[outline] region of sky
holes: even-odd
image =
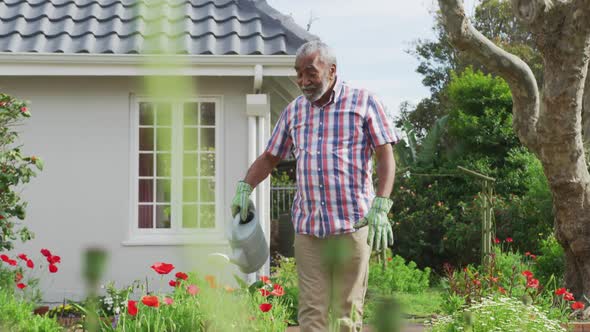
[[[417,39],[434,39],[432,28],[434,21],[432,11],[437,9],[437,0],[364,0],[360,1],[342,0],[266,0],[270,5],[284,14],[291,15],[297,24],[305,28],[310,18],[314,18],[310,31],[332,47],[336,55],[338,63],[337,72],[339,76],[354,86],[366,88],[375,93],[383,102],[392,116],[399,114],[399,104],[404,101],[416,102],[429,95],[429,91],[421,83],[422,77],[415,71],[419,63],[414,57],[406,52]],[[474,3],[478,0],[466,0],[465,7],[468,13],[473,12]]]

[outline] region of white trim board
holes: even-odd
[[[0,76],[141,76],[162,75],[185,76],[255,76],[255,65],[263,65],[264,76],[295,76],[294,64],[295,60],[295,55],[275,55],[271,56],[259,55],[141,55],[90,54],[28,53],[0,53]]]

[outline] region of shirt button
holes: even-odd
[[[321,168],[318,168],[318,171],[321,171]]]
[[[321,184],[318,186],[321,188],[323,188],[323,185]]]
[[[325,205],[325,204],[322,200],[321,205]]]
[[[319,139],[320,140],[323,138],[320,136]]]

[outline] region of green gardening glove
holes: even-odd
[[[254,209],[253,202],[249,198],[250,194],[252,193],[253,189],[249,184],[243,181],[239,181],[237,186],[236,193],[232,201],[231,206],[232,217],[234,217],[239,213],[242,221],[246,221],[248,216],[248,212]]]
[[[393,244],[394,241],[392,228],[389,222],[387,215],[393,204],[393,201],[389,198],[377,196],[373,201],[372,205],[367,215],[354,226],[357,229],[368,225],[369,229],[367,242],[373,251],[382,251],[383,260],[385,259],[386,249]]]

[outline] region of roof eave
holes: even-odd
[[[191,76],[254,76],[256,65],[262,65],[265,76],[295,76],[294,66],[295,55],[153,55],[131,54],[74,54],[52,53],[0,53],[0,75],[5,76],[143,76],[158,75]]]

